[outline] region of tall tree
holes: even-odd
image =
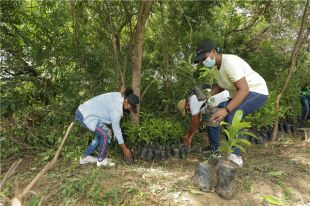
[[[288,69],[288,73],[283,85],[282,89],[280,91],[277,95],[275,105],[275,117],[272,140],[275,140],[277,136],[279,117],[279,113],[280,101],[282,97],[288,86],[290,80],[295,70],[296,61],[300,48],[307,39],[308,39],[310,30],[307,26],[308,21],[309,5],[310,0],[307,0],[306,3],[303,13],[303,15],[299,32],[298,36],[294,44],[288,64],[289,65]]]
[[[141,72],[142,57],[143,51],[143,36],[145,28],[146,22],[150,14],[151,9],[153,4],[153,1],[142,1],[140,2],[138,18],[135,33],[134,40],[134,44],[132,60],[133,64],[132,77],[132,87],[135,93],[140,98]],[[137,124],[139,124],[140,120],[140,107],[139,105],[137,114],[133,114],[133,121]]]

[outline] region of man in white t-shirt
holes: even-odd
[[[187,99],[180,100],[178,103],[178,108],[184,116],[186,112],[190,111],[192,118],[187,134],[185,135],[183,139],[183,143],[189,146],[191,145],[192,138],[199,127],[201,111],[208,105],[213,107],[217,107],[220,103],[228,100],[229,99],[229,95],[228,91],[224,91],[200,102],[195,94],[190,95]],[[215,157],[217,154],[217,150],[219,146],[219,135],[212,135],[211,133],[213,130],[208,125],[207,130],[208,134],[210,143],[210,151]]]
[[[218,48],[211,42],[202,42],[197,48],[194,63],[202,64],[206,67],[210,68],[215,67],[216,69],[216,79],[219,85],[212,87],[211,93],[212,95],[216,94],[224,90],[228,90],[230,95],[231,99],[218,105],[219,110],[216,111],[212,117],[215,122],[219,122],[225,119],[226,122],[231,123],[234,115],[237,110],[243,110],[244,116],[253,113],[263,106],[268,98],[268,89],[265,80],[256,72],[250,67],[250,65],[241,58],[236,55],[228,54],[221,54]],[[241,166],[243,165],[243,159],[242,161],[240,150],[235,148],[234,152],[228,156],[230,160]],[[214,127],[214,130],[219,130],[220,128]],[[219,132],[213,132],[215,133],[219,135]]]

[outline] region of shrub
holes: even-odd
[[[180,123],[174,120],[168,119],[159,118],[151,117],[147,117],[142,121],[140,125],[134,125],[133,123],[129,122],[124,123],[124,133],[126,137],[126,141],[131,145],[136,145],[140,144],[149,145],[157,143],[164,144],[169,144],[178,143],[182,137],[182,132],[183,134],[182,128]]]

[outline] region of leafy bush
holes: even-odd
[[[136,145],[140,144],[149,145],[156,143],[165,144],[178,143],[182,136],[183,131],[180,123],[174,120],[150,117],[148,117],[143,120],[139,126],[132,124],[134,123],[128,122],[124,123],[124,133],[127,139],[127,142],[132,145]]]
[[[252,122],[252,126],[253,124],[257,129],[268,126],[273,126],[274,121],[275,107],[276,92],[275,91],[271,91],[267,100],[264,106],[256,112],[253,113],[245,117],[246,121]],[[279,114],[279,118],[282,119],[284,118],[288,108],[283,105],[280,106]]]

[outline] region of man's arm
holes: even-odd
[[[130,150],[129,150],[124,142],[121,129],[120,127],[120,123],[121,115],[115,114],[112,117],[112,127],[114,134],[116,137],[118,142],[121,147],[125,157],[126,157],[127,160],[131,158],[131,154]]]
[[[211,96],[215,95],[223,91],[224,91],[218,84],[214,84],[213,86],[212,84],[211,92]]]
[[[200,120],[200,113],[197,114],[192,116],[191,124],[189,129],[188,136],[191,137],[192,137],[197,130],[199,126]]]
[[[242,78],[234,83],[236,87],[237,91],[236,95],[234,96],[226,107],[226,108],[219,109],[213,116],[213,121],[218,122],[219,122],[225,118],[228,114],[229,112],[227,111],[231,111],[238,107],[243,101],[245,99],[249,92],[248,84],[247,83],[245,77]]]
[[[245,77],[244,77],[239,80],[235,82],[234,83],[235,86],[237,91],[236,95],[233,97],[227,106],[230,112],[231,111],[238,107],[243,101],[247,96],[249,93],[249,88],[246,80]]]
[[[199,126],[200,120],[200,113],[197,114],[192,116],[191,124],[189,130],[187,134],[184,138],[183,140],[184,144],[191,146],[189,145],[191,145],[191,141],[193,137],[193,136],[197,130]]]

